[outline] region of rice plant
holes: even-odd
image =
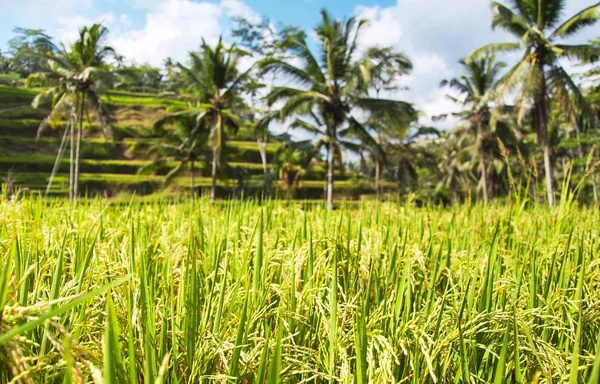
[[[3,203],[0,213],[0,383],[537,383],[599,383],[600,371],[600,210],[578,207],[567,198],[551,212],[547,207],[504,204],[414,208],[411,204],[363,202],[329,211],[322,205],[287,202],[230,201],[212,205],[202,198],[194,203],[167,202],[116,204],[101,200],[81,201],[77,206],[61,201],[30,198],[14,203]]]

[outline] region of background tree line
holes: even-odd
[[[419,106],[406,101],[387,99],[381,96],[400,87],[402,77],[414,69],[409,57],[389,47],[359,47],[358,42],[366,20],[336,19],[323,9],[320,22],[314,29],[316,41],[310,42],[306,31],[292,26],[275,26],[267,19],[255,24],[239,18],[232,32],[236,44],[203,42],[183,64],[167,58],[161,68],[131,64],[106,44],[107,29],[98,24],[82,28],[78,39],[70,45],[57,45],[45,31],[15,28],[15,37],[8,42],[9,51],[0,53],[0,85],[41,87],[33,105],[51,105],[53,111],[41,124],[39,134],[57,119],[68,122],[56,161],[69,151],[71,162],[70,198],[78,197],[79,151],[84,135],[83,121],[94,119],[102,126],[105,137],[110,140],[111,115],[104,109],[99,95],[108,90],[119,90],[187,101],[186,107],[171,108],[166,116],[154,123],[154,129],[165,139],[148,150],[154,163],[139,170],[146,173],[167,160],[176,160],[177,166],[165,177],[166,181],[184,171],[189,172],[192,197],[194,193],[194,163],[205,162],[212,164],[212,196],[214,200],[216,181],[227,162],[224,155],[228,140],[242,127],[254,132],[264,165],[264,194],[269,195],[276,178],[290,195],[304,172],[317,164],[325,165],[324,195],[330,206],[334,198],[335,174],[345,172],[358,179],[372,180],[374,194],[408,196],[422,202],[448,203],[480,198],[484,203],[516,193],[553,205],[567,180],[579,189],[581,201],[598,203],[598,189],[596,172],[600,101],[600,68],[595,63],[600,56],[600,39],[573,46],[562,42],[600,19],[600,2],[566,19],[562,17],[565,0],[538,2],[515,0],[508,6],[494,2],[492,26],[512,34],[515,41],[482,46],[461,60],[464,72],[460,77],[440,81],[456,104],[455,113],[435,117],[433,126],[421,126]],[[271,167],[267,166],[265,145],[276,137],[286,141]],[[314,139],[297,143],[281,133],[284,128],[308,132]],[[585,74],[572,77],[563,66],[566,60],[587,65]],[[452,129],[440,131],[434,124],[450,116],[458,122]],[[517,62],[503,62],[501,53],[513,51],[522,54]],[[395,183],[396,189],[384,188],[384,183]]]

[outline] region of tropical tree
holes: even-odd
[[[435,152],[432,150],[435,146],[435,141],[441,136],[441,132],[434,127],[420,126],[414,129],[410,129],[408,133],[402,133],[402,137],[397,137],[389,141],[389,149],[386,153],[387,160],[392,166],[388,168],[388,177],[397,179],[401,192],[408,192],[419,180],[419,169],[426,168],[437,174],[438,166]]]
[[[165,185],[171,183],[173,179],[183,173],[186,169],[186,164],[189,168],[190,193],[192,200],[195,198],[196,182],[195,183],[196,169],[196,163],[200,161],[203,156],[204,150],[206,146],[208,133],[203,124],[198,124],[195,117],[187,113],[179,114],[175,111],[170,111],[172,112],[154,123],[154,133],[164,139],[148,148],[148,156],[154,157],[154,161],[140,168],[139,173],[143,174],[151,172],[155,172],[165,167],[173,166],[165,176],[163,181]],[[175,127],[169,129],[166,125]]]
[[[293,187],[295,181],[300,174],[302,169],[303,157],[303,152],[300,151],[289,146],[285,146],[277,156],[276,165],[278,169],[282,188],[286,193],[288,197]]]
[[[474,141],[472,135],[462,135],[455,132],[447,132],[442,136],[440,156],[438,158],[438,167],[441,171],[441,177],[437,186],[436,191],[439,195],[451,194],[451,199],[453,203],[459,202],[461,192],[468,193],[477,180],[476,175],[472,173],[473,167],[473,157],[470,150],[473,146],[469,145]]]
[[[548,204],[554,206],[553,179],[553,169],[551,161],[551,151],[548,133],[550,99],[557,100],[571,124],[577,124],[577,116],[590,115],[590,109],[578,86],[563,67],[560,60],[567,59],[586,61],[596,60],[600,55],[600,48],[589,44],[571,45],[561,43],[561,39],[571,37],[583,28],[594,24],[600,17],[600,3],[593,4],[560,24],[561,18],[567,0],[549,0],[543,1],[521,0],[511,0],[512,8],[496,2],[492,2],[492,8],[494,13],[492,26],[502,28],[516,38],[516,42],[495,43],[484,46],[471,53],[466,61],[468,62],[481,55],[504,51],[524,51],[521,60],[504,75],[498,82],[497,88],[500,94],[510,94],[520,85],[515,104],[520,123],[526,116],[530,116],[536,129],[538,143],[543,147]]]
[[[376,98],[379,98],[382,91],[393,91],[399,89],[398,80],[399,76],[408,74],[412,71],[413,65],[409,58],[405,55],[401,53],[395,52],[389,47],[370,47],[366,53],[366,58],[362,65],[364,73],[368,80],[368,85],[375,93]],[[396,124],[392,121],[385,121],[385,115],[372,114],[367,121],[366,125],[375,131],[375,138],[380,148],[375,147],[370,149],[375,161],[375,190],[380,194],[380,180],[381,168],[385,159],[382,155],[385,152],[378,149],[383,148],[386,137],[390,135],[397,136],[403,136],[407,134],[409,126],[413,119],[409,119],[400,125]],[[367,147],[369,143],[364,143]],[[417,117],[415,113],[414,120]]]
[[[315,29],[318,52],[312,52],[308,45],[305,34],[295,34],[287,37],[286,48],[301,61],[301,65],[297,66],[284,59],[273,57],[261,61],[260,66],[265,72],[280,73],[284,74],[294,83],[289,86],[275,86],[267,97],[268,105],[283,102],[280,112],[282,118],[319,115],[323,117],[323,132],[332,148],[343,137],[351,134],[368,142],[374,147],[379,146],[371,136],[368,128],[355,117],[355,113],[360,111],[367,114],[378,113],[390,122],[405,122],[406,116],[415,112],[411,104],[401,101],[373,98],[369,97],[367,81],[359,65],[364,61],[357,57],[357,41],[365,22],[351,18],[345,21],[333,20],[326,10],[321,11],[322,21]],[[330,151],[327,162],[327,207],[332,208],[334,180],[334,152]]]
[[[479,155],[480,177],[482,189],[483,201],[487,204],[489,196],[488,179],[486,172],[489,162],[486,161],[486,146],[490,146],[491,132],[495,128],[490,125],[492,118],[492,110],[490,106],[492,99],[495,82],[501,70],[505,67],[505,63],[496,61],[493,54],[467,62],[460,60],[466,72],[461,77],[441,81],[441,87],[447,86],[459,92],[459,98],[449,95],[447,96],[458,104],[462,106],[463,110],[453,114],[460,119],[463,129],[474,133],[476,137],[475,152]]]
[[[25,78],[31,74],[41,72],[48,72],[50,69],[47,58],[49,53],[56,53],[58,49],[52,40],[51,36],[41,29],[30,29],[17,27],[12,30],[17,35],[8,41],[11,65],[12,70],[18,73],[21,77]]]
[[[54,121],[62,117],[68,121],[67,128],[65,132],[48,188],[49,189],[55,172],[62,156],[62,152],[67,135],[70,130],[70,199],[76,200],[79,194],[80,162],[84,118],[89,119],[89,115],[95,115],[106,138],[108,134],[106,121],[107,111],[103,106],[98,93],[99,89],[110,84],[110,67],[106,61],[107,57],[114,56],[114,49],[103,44],[109,30],[100,24],[95,24],[91,26],[84,26],[79,32],[79,38],[67,48],[63,45],[58,52],[49,56],[49,61],[51,68],[51,73],[38,73],[30,75],[27,80],[27,86],[39,83],[52,85],[33,99],[32,106],[37,109],[41,104],[51,101],[52,108],[50,113],[42,122],[38,130],[38,137]]]
[[[194,115],[197,127],[204,127],[209,133],[208,141],[213,153],[212,160],[212,170],[211,199],[214,203],[216,195],[216,188],[217,172],[223,161],[222,156],[227,140],[227,133],[236,133],[241,124],[241,119],[236,113],[246,108],[241,97],[244,82],[248,77],[251,68],[241,74],[238,69],[239,59],[247,54],[233,45],[227,48],[220,38],[218,42],[213,48],[204,41],[202,42],[201,51],[190,53],[190,66],[177,65],[189,83],[188,89],[199,99],[196,104],[189,103],[187,109],[175,113],[168,117],[172,122],[180,118],[186,119]],[[192,132],[201,132],[199,128]],[[195,140],[190,136],[189,141]]]

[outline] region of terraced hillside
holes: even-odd
[[[152,144],[164,139],[155,136],[152,129],[152,123],[165,114],[168,105],[185,103],[179,100],[159,99],[150,94],[113,92],[102,96],[104,104],[111,110],[113,138],[109,141],[104,138],[99,127],[93,124],[85,126],[81,160],[81,189],[91,196],[99,194],[110,197],[127,198],[132,195],[151,197],[180,197],[187,193],[189,186],[189,174],[182,173],[168,185],[164,184],[164,177],[175,164],[166,162],[154,170],[152,174],[139,174],[139,169],[155,160],[148,156],[148,149]],[[47,108],[33,109],[30,104],[38,91],[29,89],[0,87],[0,174],[5,181],[19,187],[25,187],[32,191],[43,191],[47,185],[65,127],[64,123],[56,123],[36,141],[36,135],[40,122],[48,113]],[[263,192],[264,176],[260,153],[252,132],[242,129],[229,141],[226,153],[227,166],[223,168],[218,183],[218,195],[221,197],[258,194]],[[298,198],[322,198],[324,170],[322,166],[317,166],[304,176],[294,194]],[[336,178],[336,198],[351,198],[371,191],[367,181],[350,180],[347,175],[339,174]],[[69,155],[65,153],[50,191],[52,195],[65,196],[68,192]],[[210,188],[210,165],[207,160],[196,164],[195,186],[201,194]],[[282,143],[274,136],[266,149],[269,167],[275,167],[275,159]],[[272,186],[281,194],[280,185],[276,180]]]

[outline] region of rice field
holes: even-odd
[[[322,205],[280,201],[269,202],[233,201],[211,205],[208,201],[114,204],[101,200],[82,201],[76,206],[57,200],[46,202],[32,198],[0,206],[0,383],[522,383],[598,383],[600,372],[600,211],[596,208],[578,207],[567,198],[554,210],[517,203],[416,208],[406,204],[366,202],[341,206],[329,213]]]

